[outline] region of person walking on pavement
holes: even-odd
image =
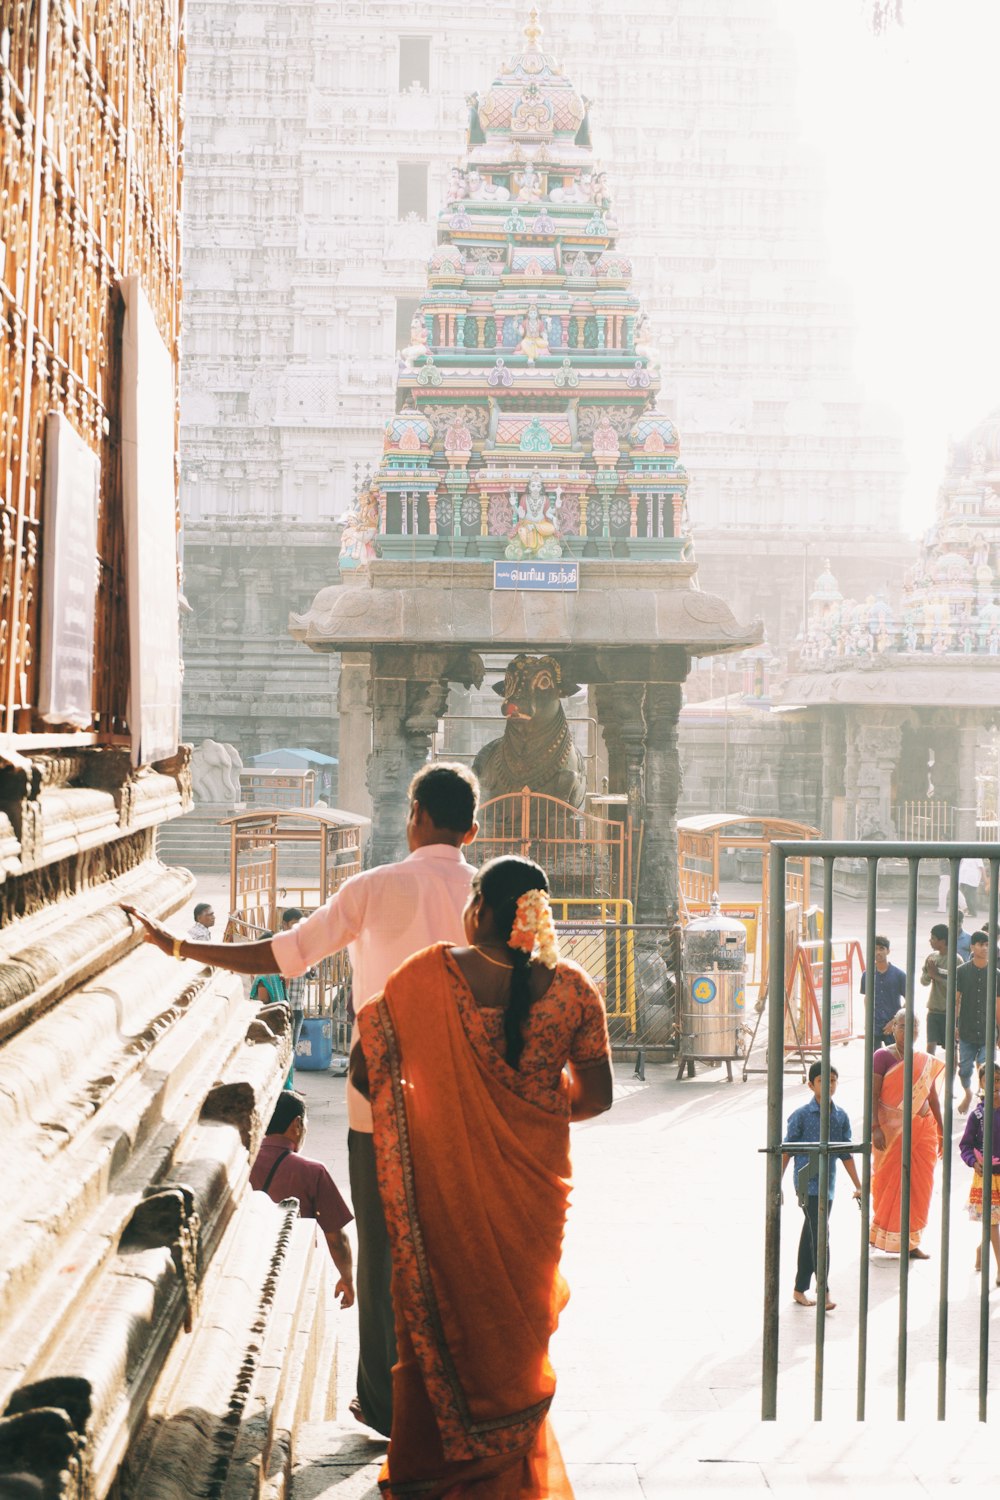
[[[556,1384],[548,1346],[568,1293],[559,1269],[571,1183],[570,1124],[597,1116],[612,1107],[613,1075],[604,1003],[595,985],[578,965],[560,961],[545,872],[529,859],[508,855],[487,862],[476,876],[465,912],[465,943],[434,945],[397,969],[376,1001],[362,1010],[350,1064],[353,1081],[373,1102],[378,1170],[392,1247],[399,1358],[394,1369],[393,1426],[387,1459],[378,1480],[383,1494],[442,1500],[572,1500],[573,1493],[547,1416]]]
[[[930,989],[927,1002],[926,1031],[928,1053],[934,1057],[938,1045],[946,1048],[946,1019],[949,928],[946,924],[935,924],[931,929],[929,937],[931,952],[925,959],[920,976],[921,985]]]
[[[914,1260],[930,1259],[919,1243],[927,1224],[937,1162],[940,1157],[943,1127],[937,1083],[945,1064],[917,1049],[918,1018],[913,1017],[913,1060],[911,1093],[906,1099],[904,1055],[907,1012],[902,1008],[893,1020],[893,1042],[875,1053],[873,1061],[871,1137],[873,1150],[871,1183],[872,1207],[869,1241],[876,1249],[895,1254],[902,1254],[902,1198],[904,1171],[902,1147],[905,1114],[911,1115],[911,1146],[908,1170],[910,1189],[909,1237],[905,1252]]]
[[[959,1148],[962,1160],[974,1170],[968,1203],[969,1218],[975,1223],[982,1224],[983,1215],[985,1174],[983,1169],[985,1134],[985,1097],[980,1097],[968,1118]],[[996,1284],[1000,1286],[1000,1062],[994,1072],[991,1195],[990,1220],[990,1240],[997,1268]],[[985,1062],[978,1067],[979,1090],[982,1096],[985,1085],[986,1067]],[[977,1240],[975,1256],[975,1271],[981,1272],[981,1235]]]
[[[906,977],[904,972],[889,961],[890,940],[882,935],[877,935],[875,939],[873,1049],[877,1050],[886,1045],[885,1038],[892,1032],[893,1020],[900,1006],[905,1002],[906,988]],[[866,973],[861,974],[861,994],[866,995]]]
[[[983,860],[977,857],[967,857],[960,860],[958,874],[960,890],[965,900],[969,914],[975,917],[980,915],[980,888],[983,871]]]
[[[963,1115],[968,1112],[972,1099],[971,1081],[974,1067],[985,1061],[987,1040],[986,1035],[989,938],[985,932],[977,931],[971,934],[971,959],[959,967],[956,977],[956,1024],[959,1052],[959,1076],[965,1092],[957,1111]]]
[[[801,1306],[815,1306],[815,1300],[810,1294],[811,1282],[817,1270],[817,1254],[819,1242],[819,1158],[815,1153],[795,1152],[794,1178],[798,1198],[804,1217],[800,1238],[793,1300]],[[808,1077],[812,1100],[791,1113],[787,1121],[784,1145],[793,1148],[784,1152],[782,1159],[782,1176],[792,1158],[796,1142],[819,1142],[821,1121],[822,1063],[817,1060],[810,1065]],[[830,1067],[830,1119],[829,1138],[831,1142],[851,1142],[851,1127],[849,1117],[833,1100],[839,1076],[836,1068]],[[854,1199],[860,1198],[861,1184],[852,1154],[845,1152],[829,1157],[827,1227],[833,1203],[837,1160],[841,1160],[854,1187]],[[826,1310],[836,1307],[827,1290]],[[829,1272],[829,1241],[827,1237],[827,1276]]]
[[[439,940],[459,944],[464,940],[463,914],[475,871],[464,859],[462,849],[476,837],[479,782],[469,769],[456,763],[434,762],[421,769],[410,783],[407,825],[408,858],[350,876],[326,902],[301,923],[267,941],[239,944],[193,944],[176,938],[143,913],[125,904],[123,910],[143,924],[147,940],[171,955],[247,974],[275,971],[291,979],[346,946],[352,963],[354,1012],[382,992],[390,974],[406,960]],[[392,1367],[397,1356],[391,1294],[391,1255],[376,1175],[371,1106],[348,1082],[350,1183],[358,1237],[357,1289],[360,1345],[357,1395],[349,1407],[356,1419],[389,1437],[392,1417]]]
[[[354,1306],[355,1296],[351,1244],[343,1230],[353,1217],[328,1170],[322,1163],[301,1155],[301,1149],[307,1126],[306,1103],[302,1094],[284,1090],[279,1096],[250,1174],[251,1188],[265,1192],[276,1204],[293,1197],[298,1200],[300,1217],[313,1220],[318,1224],[339,1274],[335,1293],[344,1309]]]

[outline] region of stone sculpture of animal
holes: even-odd
[[[575,807],[582,806],[587,788],[582,758],[573,741],[561,700],[576,689],[564,685],[559,664],[554,657],[519,654],[509,663],[503,684],[494,684],[494,690],[503,700],[501,712],[506,721],[504,735],[488,743],[477,755],[473,767],[480,781],[484,800],[528,788],[560,799]]]

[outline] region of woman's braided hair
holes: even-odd
[[[549,892],[548,880],[542,868],[527,858],[512,855],[498,857],[484,864],[474,878],[473,887],[493,914],[497,932],[507,943],[512,964],[509,1001],[504,1014],[505,1058],[510,1067],[518,1067],[524,1044],[523,1029],[531,1008],[531,952],[524,947],[511,945],[510,939],[518,917],[518,903],[523,896],[532,891]]]

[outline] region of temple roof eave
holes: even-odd
[[[827,670],[803,671],[790,676],[775,693],[775,706],[787,709],[795,707],[908,707],[912,705],[943,706],[986,709],[996,702],[1000,663],[997,658],[969,658],[953,655],[923,655],[911,662],[895,659],[889,664],[867,668],[837,663]]]
[[[289,630],[293,638],[317,651],[353,651],[406,642],[421,646],[447,645],[480,651],[538,648],[608,647],[613,642],[624,652],[640,647],[680,646],[694,656],[730,653],[759,644],[764,636],[760,621],[741,625],[723,599],[694,588],[695,564],[686,562],[645,564],[587,563],[581,569],[581,588],[576,594],[493,590],[493,566],[467,562],[450,576],[450,589],[437,588],[442,564],[420,564],[377,563],[343,584],[322,589],[306,612],[289,616]]]

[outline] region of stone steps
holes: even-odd
[[[112,879],[88,886],[11,925],[0,940],[0,1019],[8,1038],[0,1056],[0,1124],[8,1149],[0,1212],[0,1496],[31,1475],[45,1500],[154,1500],[159,1494],[201,1494],[224,1473],[231,1500],[264,1493],[262,1475],[286,1473],[294,1425],[328,1416],[335,1356],[330,1255],[291,1203],[281,1210],[248,1190],[249,1168],[291,1057],[290,1023],[286,1007],[251,1008],[236,977],[174,961],[142,942],[117,904],[127,897],[164,920],[190,900],[192,878],[149,857]],[[185,1403],[196,1376],[216,1390],[216,1401],[194,1420]],[[162,1457],[168,1450],[181,1453],[176,1472]]]

